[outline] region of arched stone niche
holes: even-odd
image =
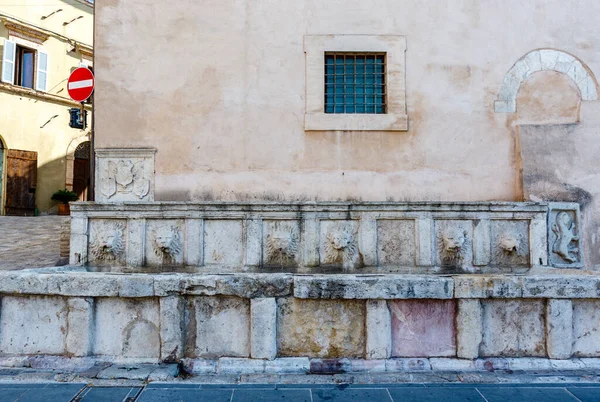
[[[564,74],[571,78],[578,87],[582,101],[589,101],[598,100],[599,87],[596,79],[588,67],[577,58],[565,52],[553,49],[539,49],[530,52],[517,61],[505,76],[497,99],[494,104],[496,113],[515,113],[517,96],[521,84],[536,72],[545,71],[553,71]]]
[[[65,188],[72,191],[73,190],[74,170],[74,165],[75,153],[80,145],[90,139],[89,133],[85,133],[87,134],[72,139],[67,148],[65,157],[66,159],[65,185]]]

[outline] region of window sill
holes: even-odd
[[[408,116],[405,114],[339,114],[314,113],[305,113],[305,131],[408,131]]]

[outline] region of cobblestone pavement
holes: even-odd
[[[20,217],[12,217],[0,216],[0,270],[15,270],[29,268],[36,268],[52,266],[56,266],[59,261],[59,252],[61,224],[68,221],[70,217],[58,216]]]
[[[474,385],[414,384],[406,385],[390,384],[373,386],[359,385],[314,385],[308,386],[286,385],[239,385],[153,384],[145,386],[102,387],[79,384],[8,384],[0,385],[0,402],[25,401],[49,401],[60,402],[75,401],[90,402],[94,401],[137,402],[179,401],[250,402],[254,401],[341,402],[375,401],[380,402],[430,402],[438,401],[451,402],[465,401],[480,402],[536,401],[559,402],[588,402],[600,400],[600,387],[596,385],[571,384],[519,385],[484,384]]]

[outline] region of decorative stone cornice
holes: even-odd
[[[13,21],[9,21],[5,19],[2,19],[4,25],[7,29],[10,36],[14,36],[31,41],[35,43],[42,44],[48,39],[50,35],[40,30],[38,30],[31,26],[26,25]]]
[[[93,48],[90,46],[80,43],[76,43],[76,49],[82,56],[83,57],[89,60],[93,60]]]

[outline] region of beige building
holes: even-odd
[[[111,1],[96,5],[97,108],[96,113],[97,147],[156,147],[156,200],[409,200],[478,201],[558,200],[582,203],[590,261],[600,265],[600,174],[598,169],[600,110],[596,74],[600,73],[600,28],[596,20],[600,6],[595,0],[574,3],[557,0],[486,2],[458,0],[420,2],[375,0],[371,1],[182,1],[171,3],[141,0]],[[381,63],[380,70],[364,71],[362,63]]]
[[[71,71],[80,66],[93,67],[93,2],[82,0],[57,1],[53,0],[19,0],[0,5],[0,44],[2,48],[2,64],[0,88],[0,213],[13,214],[33,214],[36,207],[40,212],[51,211],[56,202],[51,200],[52,193],[60,189],[73,189],[80,194],[81,200],[86,197],[89,178],[89,132],[91,128],[91,113],[87,113],[87,129],[70,128],[70,109],[81,107],[78,103],[72,101],[67,94],[66,82]],[[91,112],[91,104],[85,107]]]

